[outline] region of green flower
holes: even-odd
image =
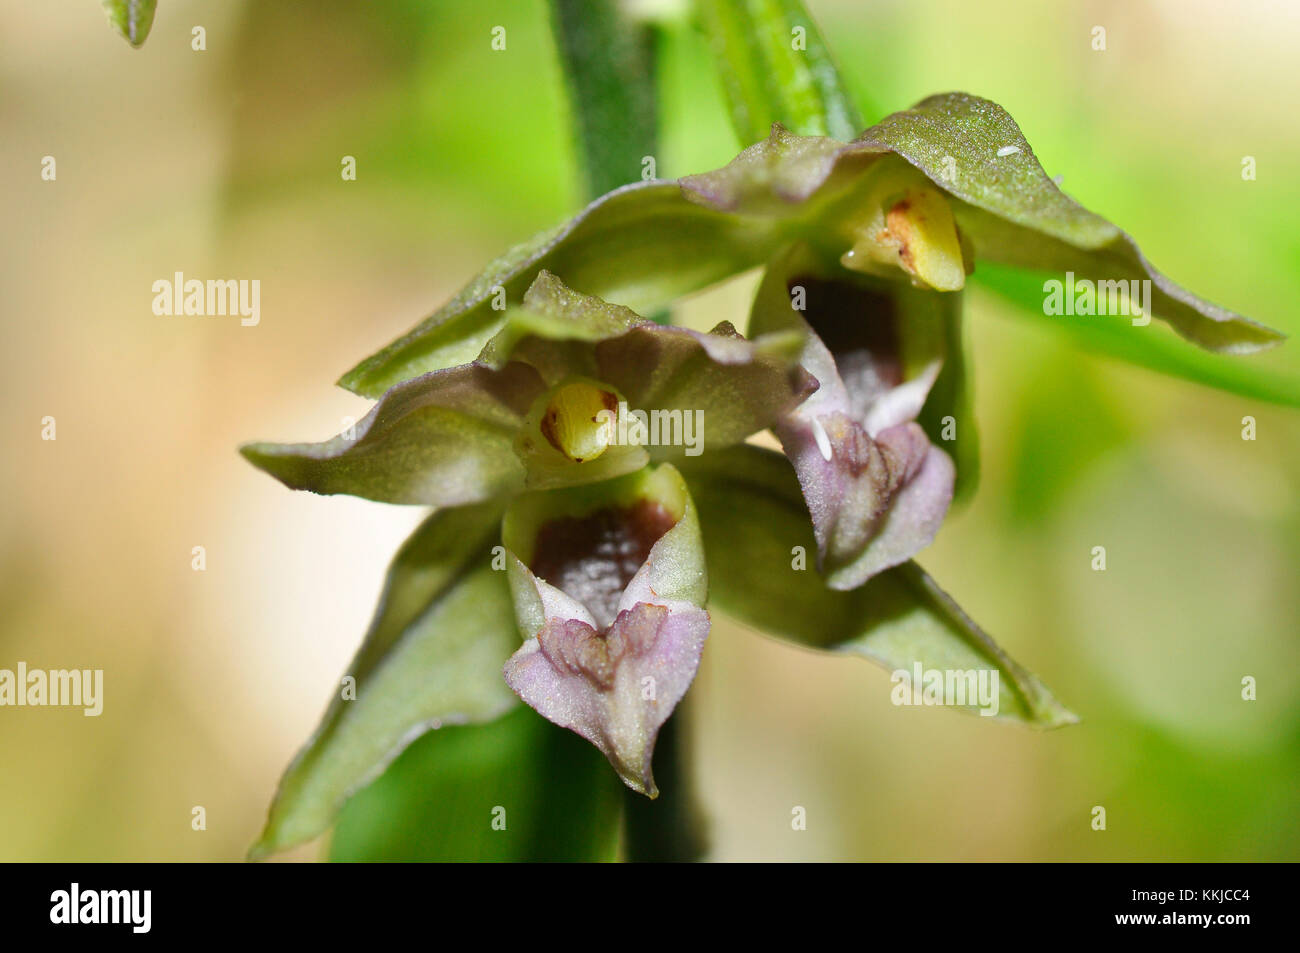
[[[1046,728],[1075,720],[1038,681],[1009,659],[911,559],[934,537],[956,488],[971,485],[977,460],[960,336],[961,288],[983,262],[1100,281],[1151,281],[1149,305],[1129,331],[1141,335],[1152,312],[1200,347],[1240,354],[1276,344],[1279,333],[1192,296],[1157,272],[1123,231],[1073,202],[1045,175],[1013,121],[996,104],[950,93],[889,117],[851,142],[793,135],[779,126],[723,169],[681,180],[629,185],[599,198],[569,222],[507,252],[435,315],[343,376],[342,386],[379,402],[355,431],[321,444],[250,444],[246,457],[293,488],[439,507],[396,556],[371,630],[351,668],[356,699],[337,699],[283,781],[257,854],[313,837],[329,825],[344,801],[425,729],[494,720],[520,700],[597,746],[629,787],[653,796],[654,737],[693,679],[710,623],[706,605],[799,645],[870,658],[892,669],[992,669],[1000,675],[996,714]],[[757,266],[766,266],[745,339],[724,321],[708,335],[643,320],[680,297]],[[619,429],[627,408],[705,421],[697,454],[678,441],[644,444]],[[744,442],[767,427],[782,441],[785,456]],[[822,574],[804,565],[817,552]]]
[[[241,452],[252,462],[292,488],[326,494],[345,493],[383,502],[453,506],[509,497],[524,491],[590,483],[637,471],[651,461],[713,451],[742,441],[793,408],[817,385],[797,364],[803,334],[784,330],[746,342],[726,321],[707,334],[645,321],[628,309],[573,292],[548,272],[540,272],[520,305],[501,318],[496,334],[471,363],[435,370],[393,386],[354,430],[319,444],[249,444]],[[632,411],[669,428],[669,442],[639,443],[639,415],[627,426]]]
[[[852,142],[792,135],[776,125],[768,139],[748,148],[723,169],[680,180],[629,185],[601,197],[561,227],[544,232],[493,262],[444,308],[343,376],[341,385],[371,398],[404,379],[473,359],[505,321],[490,305],[498,290],[517,301],[542,269],[555,273],[572,289],[653,314],[681,296],[761,264],[798,242],[807,242],[849,272],[890,274],[949,290],[959,286],[948,222],[956,229],[963,274],[983,261],[1101,280],[1152,280],[1154,314],[1197,345],[1223,353],[1248,353],[1279,343],[1282,334],[1196,297],[1155,270],[1124,231],[1074,202],[1046,175],[1013,119],[995,103],[965,93],[950,93],[929,98],[876,124]],[[909,194],[920,197],[913,208],[897,210]]]

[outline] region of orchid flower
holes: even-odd
[[[977,460],[960,344],[960,290],[981,261],[1101,281],[1150,281],[1152,310],[1188,340],[1213,351],[1244,354],[1279,342],[1280,333],[1197,298],[1155,270],[1126,233],[1069,199],[1041,168],[1015,122],[997,104],[965,94],[945,94],[889,117],[851,142],[790,134],[781,125],[722,169],[671,182],[628,186],[602,197],[569,222],[506,254],[428,321],[350,371],[340,383],[363,395],[470,357],[505,327],[506,317],[490,309],[492,295],[521,293],[545,269],[579,290],[646,311],[661,308],[681,295],[764,262],[769,267],[750,330],[821,329],[807,341],[803,362],[821,389],[776,429],[800,475],[830,585],[847,589],[912,556],[932,539],[958,480],[972,484]],[[776,290],[794,260],[816,281],[813,313],[803,321],[779,320]],[[898,365],[900,352],[929,351],[894,382],[876,373]],[[846,373],[834,351],[844,341],[858,367]],[[956,458],[956,473],[941,446],[947,442]],[[872,352],[873,334],[888,352]],[[1146,333],[1147,314],[1132,333]]]
[[[382,502],[453,506],[506,498],[531,489],[556,488],[608,479],[638,470],[654,459],[708,452],[743,441],[798,404],[817,385],[797,363],[803,333],[783,330],[747,342],[725,321],[708,334],[646,321],[631,311],[573,291],[548,272],[540,272],[520,305],[501,320],[497,333],[472,363],[435,370],[394,386],[354,428],[320,444],[251,444],[243,447],[245,457],[292,488],[325,494],[346,493]],[[687,419],[700,421],[690,447],[661,441],[646,447],[643,436],[620,429],[620,408],[670,420],[684,439]]]
[[[503,529],[517,619],[527,639],[505,664],[505,680],[524,701],[553,722],[577,732],[602,751],[630,788],[654,798],[658,794],[650,768],[656,734],[694,679],[711,621],[703,607],[707,588],[700,528],[684,481],[672,465],[666,464],[622,478],[559,493],[538,493],[519,500],[507,511]]]
[[[332,704],[318,732],[286,774],[257,854],[295,844],[327,828],[345,801],[422,732],[445,725],[491,723],[520,700],[598,748],[629,789],[656,796],[652,764],[656,737],[695,676],[710,623],[705,601],[752,626],[804,646],[867,657],[890,667],[992,668],[1003,676],[997,716],[1052,728],[1075,717],[973,623],[912,559],[938,531],[957,487],[971,485],[976,457],[961,339],[961,290],[983,262],[1097,280],[1148,281],[1155,290],[1131,333],[1145,334],[1152,313],[1194,344],[1226,354],[1258,350],[1281,340],[1275,331],[1195,297],[1156,271],[1125,232],[1070,200],[1044,172],[1012,119],[993,102],[948,93],[886,118],[851,141],[792,134],[779,125],[723,168],[682,180],[625,185],[492,263],[445,307],[343,376],[341,385],[379,402],[355,430],[321,444],[249,445],[244,455],[292,488],[438,507],[395,559],[372,629],[349,672],[359,694]],[[725,321],[707,334],[645,320],[682,296],[759,266],[765,268],[744,339]],[[624,443],[609,416],[624,406],[671,413],[704,412],[704,453]],[[785,456],[745,442],[768,427],[780,439]],[[820,573],[800,564],[810,548],[820,556]]]

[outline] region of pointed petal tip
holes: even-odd
[[[254,441],[239,445],[238,451],[244,458],[257,465],[259,460],[267,453],[267,448],[273,445],[264,442]]]
[[[1049,705],[1035,711],[1035,717],[1032,723],[1034,727],[1044,730],[1052,730],[1081,723],[1081,718],[1074,712],[1066,708],[1053,699]]]
[[[652,800],[656,800],[661,794],[652,776],[648,773],[643,777],[627,774],[620,771],[619,775],[624,784],[631,790]]]
[[[291,451],[286,445],[264,442],[251,442],[239,446],[238,451],[251,465],[279,482],[289,489],[317,492],[316,488],[305,479]]]

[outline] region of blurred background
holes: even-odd
[[[111,31],[94,1],[0,4],[0,300],[4,328],[0,556],[0,667],[103,668],[106,703],[99,719],[72,709],[0,708],[0,860],[237,860],[257,835],[282,768],[311,731],[365,629],[390,555],[423,514],[412,509],[290,492],[243,462],[235,448],[246,439],[325,439],[368,405],[331,384],[345,369],[435,309],[495,253],[574,212],[582,195],[559,68],[542,0],[271,3],[163,1],[145,47],[134,51]],[[715,859],[1067,860],[1280,860],[1300,857],[1300,413],[1090,355],[1042,314],[1020,312],[978,289],[968,297],[968,334],[983,447],[982,486],[919,560],[975,618],[1083,720],[1047,734],[940,710],[892,707],[888,674],[860,660],[816,656],[723,623],[715,627],[695,689],[692,740]],[[1300,333],[1300,124],[1300,6],[1288,0],[1069,0],[1048,4],[1022,0],[811,0],[810,7],[871,122],[932,92],[965,89],[1005,105],[1067,193],[1131,231],[1163,271],[1206,297],[1292,334]],[[717,167],[737,153],[706,43],[669,3],[663,30],[661,178]],[[261,279],[261,321],[153,315],[151,283],[173,275]],[[696,297],[681,314],[701,326],[744,317],[753,276]],[[1274,377],[1300,375],[1295,342],[1247,362]],[[791,806],[807,808],[807,831],[791,831]],[[1107,547],[1108,571],[1090,570],[1095,545]],[[1107,831],[1090,829],[1093,806],[1107,807]],[[494,25],[507,27],[507,50],[489,48]],[[1258,440],[1240,439],[1244,415],[1256,417]],[[1257,701],[1240,699],[1245,675],[1258,680]],[[356,157],[356,182],[339,176],[344,155]],[[57,441],[40,439],[45,416],[57,419]],[[57,159],[57,180],[40,178],[45,155]],[[1257,157],[1256,181],[1241,178],[1245,155]],[[191,569],[193,546],[206,547],[206,570]],[[191,830],[193,807],[205,807],[207,830]],[[1106,51],[1091,48],[1096,25],[1106,28]],[[315,859],[319,842],[285,856]],[[207,49],[190,49],[201,24]]]

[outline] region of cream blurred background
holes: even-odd
[[[0,667],[104,668],[105,711],[0,708],[0,860],[237,860],[256,836],[280,772],[310,731],[366,627],[388,559],[421,512],[345,498],[290,493],[235,453],[246,439],[324,439],[368,407],[331,381],[454,293],[489,257],[577,208],[578,184],[554,55],[541,2],[323,2],[309,5],[163,0],[148,43],[134,51],[111,31],[93,0],[0,4],[4,465],[0,480]],[[1300,852],[1299,413],[1086,355],[1042,318],[973,293],[968,324],[984,462],[981,489],[920,562],[1014,655],[1084,719],[1048,735],[946,712],[892,707],[888,674],[861,661],[814,656],[724,624],[715,628],[694,693],[701,792],[719,859],[1296,859]],[[1290,2],[1069,2],[918,0],[865,4],[810,2],[870,121],[932,92],[966,88],[1006,105],[1066,191],[1136,234],[1161,269],[1210,299],[1297,334],[1300,182],[1300,6]],[[716,167],[736,153],[702,41],[683,26],[665,37],[663,177]],[[188,277],[260,279],[261,324],[242,328],[237,317],[155,317],[151,284],[179,270]],[[684,312],[699,324],[744,316],[751,279],[697,297]],[[1300,374],[1293,343],[1257,360],[1271,374]],[[507,52],[489,50],[489,29],[507,26]],[[1089,570],[1092,546],[1107,546],[1108,571]],[[1241,181],[1241,156],[1257,156],[1258,181]],[[1240,700],[1242,676],[1258,679],[1258,701]],[[792,806],[807,808],[808,830],[790,831]],[[1107,807],[1108,830],[1090,830],[1092,806]],[[357,181],[341,181],[342,156],[357,157]],[[1240,440],[1242,416],[1257,418],[1258,440]],[[1107,51],[1090,49],[1092,26],[1107,27]],[[57,418],[57,441],[40,440],[44,416]],[[206,808],[207,831],[191,830],[192,807]],[[206,547],[206,571],[191,570],[192,547]],[[40,179],[45,155],[57,160],[57,181]],[[193,26],[204,26],[207,50],[191,50]]]

